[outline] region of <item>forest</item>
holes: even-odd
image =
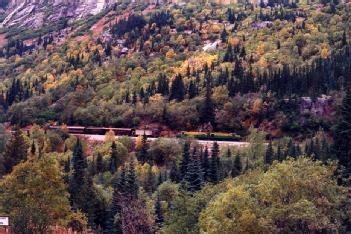
[[[120,234],[183,233],[187,234],[208,233],[351,233],[351,2],[338,0],[298,1],[269,0],[257,2],[243,1],[227,4],[222,2],[189,0],[176,2],[159,1],[155,3],[120,1],[96,15],[76,20],[60,18],[54,25],[44,24],[41,28],[28,30],[15,28],[0,29],[0,41],[3,34],[7,42],[4,46],[0,43],[0,214],[10,217],[11,233],[116,233]],[[68,126],[146,129],[152,128],[168,134],[157,137],[137,136],[116,136],[113,131],[107,131],[102,141],[92,141],[86,135],[70,134]],[[237,134],[246,145],[242,147],[215,141],[202,142],[191,136],[175,138],[182,131]],[[0,9],[7,7],[8,1],[0,1]]]

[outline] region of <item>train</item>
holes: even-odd
[[[77,134],[98,135],[105,135],[108,131],[113,131],[115,135],[123,136],[127,136],[134,137],[146,135],[148,137],[159,137],[160,135],[160,131],[156,129],[145,129],[123,128],[117,128],[99,127],[95,127],[73,126],[63,126],[65,127],[52,125],[48,127],[51,130],[58,130],[67,129],[68,133],[73,134]]]
[[[115,135],[120,136],[125,136],[136,137],[144,135],[148,137],[157,138],[164,135],[157,129],[146,129],[124,128],[119,128],[97,127],[71,126],[64,126],[66,127],[59,126],[49,126],[49,129],[54,130],[67,129],[68,133],[73,134],[101,135],[105,135],[108,131],[113,131]],[[183,131],[175,135],[177,138],[181,138],[192,137],[199,140],[227,141],[238,141],[243,140],[241,136],[235,133],[211,132],[195,132]]]
[[[176,137],[181,138],[192,137],[199,140],[204,140],[223,141],[239,141],[243,138],[241,136],[235,133],[231,133],[215,132],[192,132],[182,131],[182,132],[176,135]]]

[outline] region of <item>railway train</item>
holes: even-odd
[[[123,128],[117,128],[95,127],[73,126],[65,126],[64,128],[68,130],[68,133],[73,134],[77,134],[98,135],[105,135],[107,132],[112,131],[117,135],[122,136],[130,136],[135,137],[145,135],[148,137],[159,137],[161,132],[157,130],[145,129]],[[53,126],[49,126],[49,129],[54,130],[64,129],[63,128],[62,126],[55,126],[51,125]]]
[[[105,135],[108,131],[112,131],[118,136],[129,136],[134,137],[146,135],[148,137],[152,137],[156,138],[164,135],[157,129],[145,129],[123,128],[117,128],[95,127],[71,126],[65,126],[65,130],[66,128],[70,134],[77,134],[100,135]],[[177,138],[181,138],[192,137],[199,140],[227,141],[239,141],[243,138],[241,136],[235,133],[210,132],[191,132],[183,131],[175,135]],[[49,129],[55,130],[62,129],[62,126],[49,126]]]
[[[179,138],[190,137],[194,137],[195,139],[202,140],[225,141],[238,141],[242,139],[243,138],[239,135],[235,133],[231,133],[213,132],[190,132],[182,131],[182,132],[176,135]]]

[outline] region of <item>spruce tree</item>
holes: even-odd
[[[219,146],[217,142],[215,142],[213,143],[212,152],[210,165],[209,174],[209,178],[210,182],[214,183],[215,184],[219,182]]]
[[[268,165],[272,164],[273,160],[274,154],[272,143],[272,141],[270,141],[266,150],[264,161],[265,164]]]
[[[346,180],[351,176],[351,148],[350,144],[351,140],[351,90],[348,90],[342,102],[340,109],[340,115],[338,123],[335,129],[334,135],[334,139],[333,150],[335,155],[338,160],[341,167],[341,178],[339,179],[339,183],[351,185],[350,181]]]
[[[160,228],[162,225],[164,221],[164,219],[163,217],[161,204],[160,198],[158,193],[157,196],[154,208],[155,210],[155,222],[158,228]]]
[[[233,178],[238,176],[240,175],[242,171],[242,167],[241,158],[240,154],[238,153],[235,158],[232,169],[231,174],[231,175]]]
[[[27,158],[27,153],[28,147],[23,136],[23,135],[22,131],[18,128],[16,128],[14,133],[9,140],[6,145],[5,150],[2,161],[3,163],[4,170],[4,174],[7,174],[11,172],[13,167],[15,166],[22,161],[25,161]]]
[[[180,175],[181,179],[183,179],[186,173],[190,159],[190,151],[189,153],[190,148],[190,144],[189,142],[185,142],[183,147],[182,160],[180,164]]]
[[[145,188],[144,188],[147,193],[152,194],[154,190],[155,184],[155,177],[152,171],[152,167],[150,166],[149,165],[146,177],[145,186]]]
[[[183,180],[183,184],[187,191],[192,193],[201,190],[203,179],[201,164],[197,154],[196,153],[196,149],[194,149],[193,154],[188,164],[186,173]]]
[[[104,171],[103,158],[101,153],[99,153],[97,154],[96,165],[96,172],[98,173],[102,173]]]
[[[142,143],[140,151],[138,153],[138,159],[143,165],[146,161],[147,163],[148,157],[148,146],[146,133],[144,131],[144,133],[142,137]]]
[[[227,158],[231,158],[232,154],[230,149],[228,146],[227,153],[226,154]]]
[[[112,174],[114,174],[116,172],[117,168],[117,147],[115,142],[113,141],[111,146],[111,150],[109,169]]]
[[[178,74],[173,81],[171,85],[170,94],[169,99],[172,100],[180,101],[184,100],[185,92],[185,88],[182,77],[180,74]]]
[[[275,158],[279,161],[283,161],[284,159],[284,157],[281,147],[280,143],[277,148],[277,150]]]
[[[202,166],[202,167],[204,175],[204,181],[209,181],[210,166],[209,155],[208,148],[206,145],[205,150],[203,155]]]
[[[200,117],[200,122],[203,123],[210,123],[213,125],[215,124],[215,120],[214,105],[212,99],[212,92],[210,76],[207,76],[206,83],[206,94],[203,105],[201,110]]]
[[[139,188],[138,187],[137,178],[135,172],[134,166],[134,162],[130,162],[129,167],[128,176],[127,174],[126,181],[126,186],[128,194],[128,196],[132,199],[137,199],[138,197],[138,192]]]
[[[173,161],[172,164],[170,171],[169,177],[170,175],[170,179],[172,182],[179,183],[180,181],[180,176],[176,162]]]

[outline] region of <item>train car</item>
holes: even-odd
[[[175,135],[179,138],[189,137],[193,137],[199,140],[206,140],[225,141],[237,141],[241,140],[241,136],[235,133],[231,133],[213,132],[188,132],[184,131],[179,134]]]
[[[134,136],[142,136],[146,135],[148,137],[159,137],[160,135],[160,131],[156,129],[136,129],[135,132]]]
[[[129,128],[111,128],[107,129],[110,131],[111,130],[116,134],[114,135],[121,136],[134,136],[135,134],[135,129]]]
[[[84,133],[86,134],[95,135],[105,135],[105,134],[108,130],[108,129],[101,127],[87,127],[84,129]]]
[[[60,126],[49,126],[49,129],[52,130],[58,130],[67,129],[68,133],[73,134],[84,134],[85,132],[85,127],[79,126],[64,126],[66,127]]]

